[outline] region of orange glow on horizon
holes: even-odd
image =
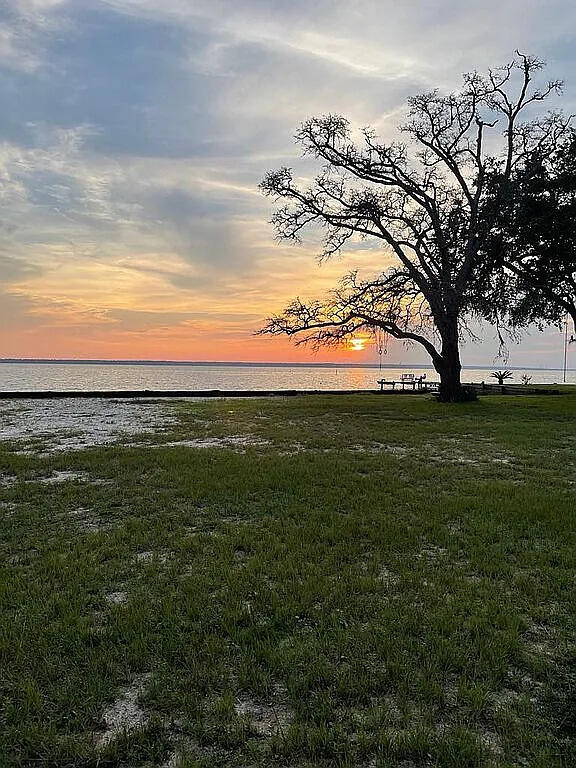
[[[364,359],[367,350],[363,345],[346,343],[340,346],[315,349],[306,345],[295,345],[291,339],[280,337],[256,337],[250,328],[219,328],[209,323],[128,330],[116,327],[110,322],[77,325],[72,327],[54,322],[47,328],[37,327],[6,329],[0,336],[0,357],[29,358],[155,360],[287,363],[322,363],[357,362]]]
[[[300,264],[293,277],[284,276],[278,287],[270,286],[270,278],[260,272],[225,286],[194,284],[194,272],[175,255],[147,251],[130,260],[113,257],[110,261],[87,260],[83,262],[58,256],[51,268],[26,275],[3,291],[4,302],[0,309],[0,357],[28,358],[219,361],[325,363],[361,362],[369,354],[372,341],[368,335],[355,336],[334,347],[315,349],[311,346],[294,344],[297,339],[254,335],[270,314],[286,305],[303,281],[319,295],[338,279],[341,267],[329,264],[319,275],[313,262],[306,268]],[[279,268],[276,262],[266,263],[266,273],[274,274]]]
[[[369,339],[365,337],[354,337],[349,340],[349,345],[348,349],[353,352],[360,352],[364,351],[366,347],[369,342]]]

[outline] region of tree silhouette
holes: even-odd
[[[513,378],[513,373],[509,370],[498,370],[491,373],[490,372],[490,376],[497,379],[499,385],[504,385],[505,380]]]
[[[544,65],[535,58],[519,54],[509,65],[491,70],[485,78],[476,73],[464,74],[462,90],[446,95],[434,91],[410,98],[408,120],[400,129],[409,142],[382,143],[371,129],[362,130],[362,141],[355,144],[349,122],[342,117],[331,115],[306,120],[295,137],[303,153],[324,162],[320,172],[309,186],[298,183],[289,167],[268,173],[260,185],[263,192],[281,204],[272,217],[279,239],[299,241],[303,230],[315,224],[324,232],[321,258],[326,259],[339,252],[352,238],[370,239],[382,246],[384,258],[396,263],[371,280],[360,280],[357,273],[348,274],[327,298],[310,301],[294,300],[281,314],[270,318],[261,333],[294,335],[318,345],[337,344],[357,331],[381,329],[392,337],[421,345],[427,351],[440,377],[440,399],[452,402],[467,398],[460,380],[461,368],[459,342],[468,315],[475,311],[471,290],[483,267],[479,255],[490,232],[505,185],[491,198],[493,215],[485,205],[487,172],[497,167],[503,180],[509,179],[517,166],[530,152],[550,152],[566,129],[566,120],[554,113],[522,123],[520,118],[526,108],[541,102],[562,86],[557,80],[538,88],[532,86],[533,77]],[[486,132],[504,137],[496,159],[485,151]]]
[[[489,272],[490,287],[479,285],[479,304],[484,304],[484,313],[500,320],[506,318],[516,327],[539,321],[558,323],[568,314],[576,327],[576,134],[572,133],[551,152],[535,151],[516,169],[508,182],[508,192],[501,200],[497,210],[497,221],[487,242],[486,262],[494,267]],[[497,171],[488,179],[489,195],[498,195],[503,181]],[[494,299],[497,295],[505,299]]]

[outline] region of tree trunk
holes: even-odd
[[[461,367],[458,337],[458,330],[457,319],[453,319],[444,324],[441,330],[442,343],[441,356],[433,362],[440,377],[439,400],[443,402],[461,402],[472,399],[470,391],[461,385]]]
[[[460,402],[465,399],[465,394],[462,388],[460,377],[460,366],[448,363],[442,365],[438,370],[440,377],[439,400],[443,402]]]

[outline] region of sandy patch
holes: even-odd
[[[106,602],[111,605],[118,605],[126,603],[128,598],[128,593],[125,591],[119,590],[121,591],[114,591],[106,594],[105,597]]]
[[[398,445],[390,445],[374,442],[367,444],[358,444],[346,445],[324,448],[315,447],[302,442],[293,442],[288,445],[287,448],[279,452],[279,455],[293,455],[301,453],[328,454],[338,453],[342,451],[366,454],[373,454],[386,453],[402,457],[406,455],[410,452],[407,447]]]
[[[135,561],[139,563],[148,563],[152,562],[156,560],[162,564],[164,564],[168,561],[171,556],[171,552],[160,551],[162,552],[148,551],[142,551],[135,554]]]
[[[496,714],[500,712],[509,712],[517,703],[520,698],[520,695],[516,690],[505,688],[491,693],[488,698],[488,706],[489,710],[492,714]]]
[[[480,732],[479,736],[482,746],[495,756],[501,755],[503,751],[499,734],[494,731],[487,730]]]
[[[90,532],[99,531],[104,529],[109,526],[103,521],[90,508],[79,507],[69,512],[68,514],[71,520],[82,530],[86,532]]]
[[[369,453],[387,453],[399,456],[404,456],[410,451],[405,446],[397,445],[391,445],[375,442],[365,445],[358,444],[350,446],[346,449],[354,452]]]
[[[532,624],[525,633],[523,640],[528,651],[539,658],[545,657],[552,659],[558,656],[559,652],[559,646],[557,634],[555,630],[552,626],[541,624]]]
[[[392,586],[398,583],[398,576],[385,566],[382,566],[376,579],[386,586]]]
[[[446,527],[448,531],[451,536],[458,536],[463,533],[463,529],[461,521],[457,520],[453,520],[455,521],[450,521],[446,523]]]
[[[18,553],[12,555],[7,558],[7,562],[12,565],[23,565],[30,564],[32,560],[38,557],[39,551],[35,548],[31,548],[27,550],[23,550]]]
[[[145,402],[130,400],[112,400],[104,398],[84,399],[65,398],[50,400],[17,400],[4,402],[0,427],[0,441],[11,441],[23,443],[21,453],[52,453],[73,450],[81,450],[95,446],[110,444],[131,436],[162,431],[177,423],[176,415],[170,411],[169,403]],[[30,443],[40,443],[36,446]]]
[[[105,732],[98,736],[97,745],[103,748],[123,733],[136,730],[145,724],[146,716],[144,711],[139,704],[139,699],[151,678],[149,673],[137,675],[133,680],[131,684],[122,690],[118,698],[102,715],[106,728]]]
[[[269,446],[270,442],[252,435],[231,435],[233,436],[199,438],[193,439],[167,442],[155,444],[153,447],[159,448],[172,447],[185,447],[201,449],[206,448],[226,448],[243,449],[249,447],[262,447]]]
[[[177,768],[178,765],[182,758],[182,755],[180,755],[176,752],[172,752],[169,756],[167,760],[161,766],[161,768]]]
[[[0,504],[0,511],[3,515],[7,517],[12,516],[16,512],[17,508],[17,504],[13,502],[6,502],[2,501]]]
[[[71,481],[87,482],[89,478],[89,474],[84,472],[62,471],[55,471],[48,477],[39,479],[35,482],[41,482],[42,484],[51,485],[63,483]]]
[[[460,438],[441,438],[435,443],[423,443],[419,454],[431,461],[453,464],[461,464],[481,467],[491,463],[507,465],[515,462],[515,457],[498,451],[493,444],[492,438],[473,438],[465,435]]]
[[[259,700],[257,701],[245,696],[237,697],[234,706],[236,714],[247,721],[253,731],[262,737],[270,737],[276,734],[281,734],[285,733],[293,719],[293,714],[286,701],[286,692],[281,686],[277,686],[271,698],[265,701]]]
[[[188,736],[181,736],[175,740],[174,747],[165,762],[161,764],[160,768],[175,768],[184,767],[190,764],[191,758],[195,764],[200,759],[203,765],[221,765],[225,759],[227,765],[230,765],[229,760],[231,753],[228,749],[205,745],[200,745]]]
[[[135,558],[137,562],[150,562],[154,559],[155,553],[152,551],[144,551],[136,553]]]
[[[423,558],[430,560],[437,560],[443,558],[447,555],[447,549],[443,547],[432,544],[428,544],[421,549],[421,551],[415,556],[420,559]]]
[[[29,479],[20,479],[16,476],[0,476],[0,486],[9,487],[13,487],[19,483],[28,484],[39,483],[45,485],[57,485],[69,482],[73,482],[88,483],[94,485],[107,485],[111,483],[110,480],[95,478],[86,472],[64,471],[55,470],[50,475],[36,477]]]

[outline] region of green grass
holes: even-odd
[[[442,406],[427,398],[362,396],[218,401],[157,406],[178,410],[179,425],[150,439],[156,447],[122,445],[47,456],[16,454],[14,444],[0,448],[0,522],[0,766],[180,766],[188,768],[285,766],[438,767],[498,766],[565,767],[576,765],[575,599],[576,595],[576,395],[557,397],[489,397],[461,406]],[[100,744],[106,713],[136,680],[145,680],[134,695],[142,712],[137,725]],[[168,441],[249,436],[249,442],[210,447],[163,446]],[[79,473],[51,486],[40,481],[55,470]]]

